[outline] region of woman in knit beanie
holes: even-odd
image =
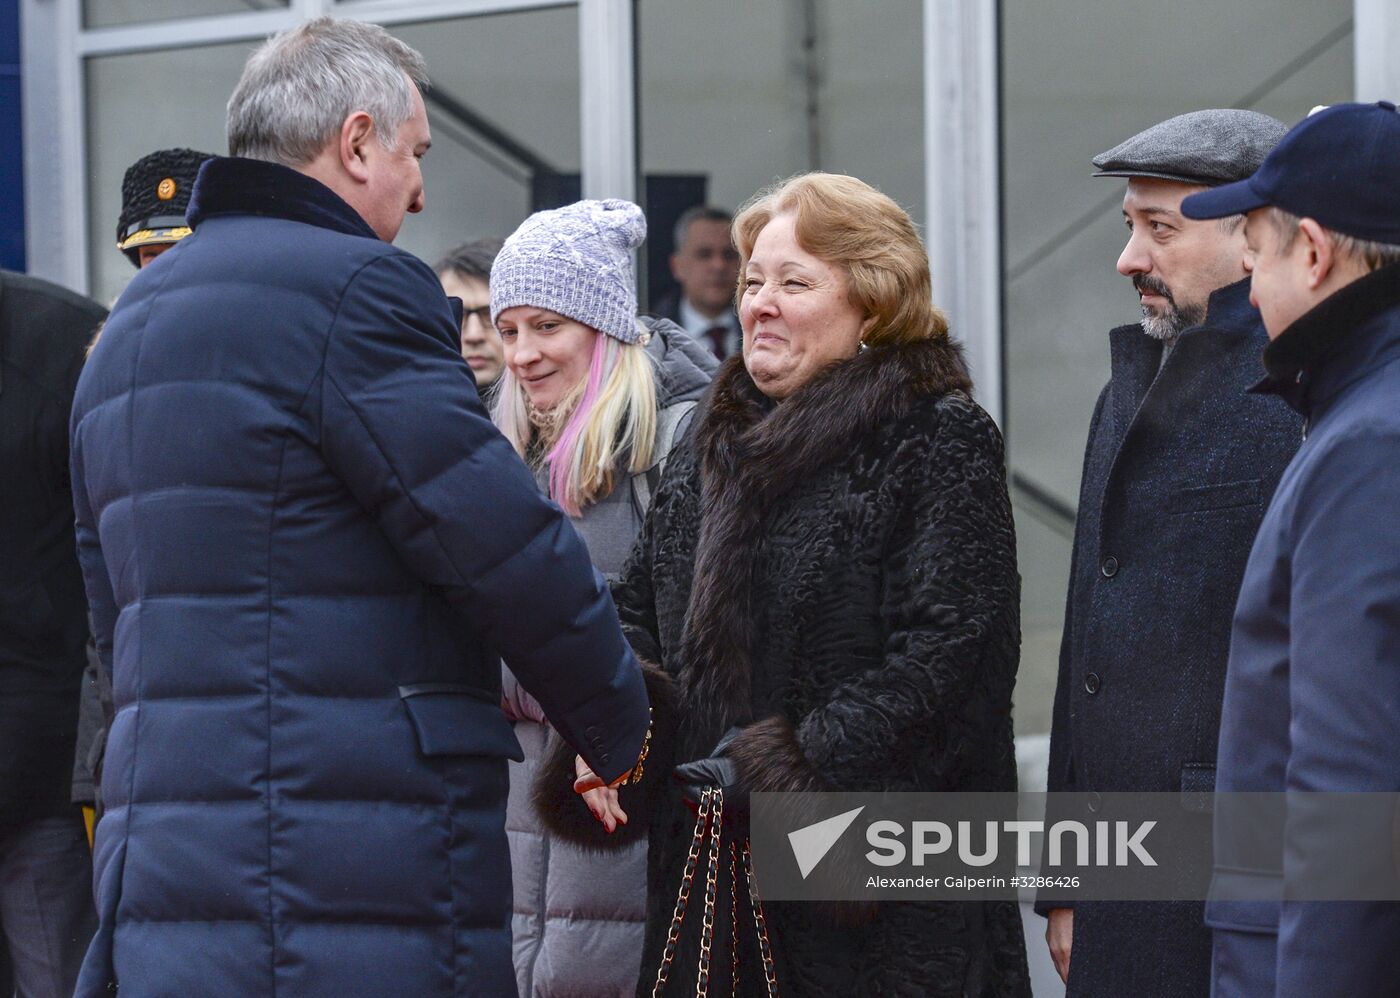
[[[547,471],[547,494],[574,517],[582,517],[584,508],[609,496],[623,478],[644,473],[661,457],[656,452],[659,409],[678,400],[657,398],[657,373],[646,352],[653,330],[638,320],[633,258],[647,231],[642,210],[628,200],[585,201],[531,215],[505,243],[491,270],[491,314],[502,338],[508,366],[492,413],[497,425],[534,469]]]
[[[672,443],[679,440],[716,367],[715,357],[669,320],[638,319],[633,260],[647,227],[639,207],[624,200],[584,201],[531,215],[503,245],[491,269],[491,317],[501,334],[506,364],[493,404],[493,420],[535,472],[540,487],[573,516],[597,569],[616,578],[638,532]],[[540,707],[506,669],[503,675],[503,700],[525,754],[523,764],[512,764],[507,816],[515,895],[512,929],[520,995],[632,996],[638,981],[646,896],[646,841],[641,833],[617,853],[586,852],[547,833],[530,804],[530,775],[544,753],[551,729]],[[626,826],[618,826],[616,839],[628,838]]]

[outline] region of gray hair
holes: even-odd
[[[697,221],[715,221],[730,225],[734,219],[731,213],[719,207],[704,205],[696,205],[683,212],[676,221],[673,231],[674,242],[673,246],[676,251],[680,250],[683,245],[685,237],[690,226]]]
[[[1390,244],[1367,240],[1326,229],[1339,255],[1360,261],[1370,272],[1400,262],[1400,245]],[[1279,235],[1279,253],[1286,252],[1292,245],[1299,229],[1300,218],[1276,207],[1270,207],[1269,216]]]
[[[412,87],[427,87],[426,66],[421,55],[377,25],[322,16],[272,37],[252,54],[227,105],[228,154],[297,167],[312,161],[336,135],[347,117],[360,110],[371,116],[379,142],[388,149],[395,146],[399,129],[413,114]]]

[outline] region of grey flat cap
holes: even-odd
[[[1253,174],[1267,155],[1288,130],[1283,123],[1269,116],[1254,111],[1231,109],[1210,109],[1183,114],[1154,125],[1093,159],[1097,177],[1150,177],[1210,186],[1239,181]]]

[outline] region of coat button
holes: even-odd
[[[1119,567],[1119,563],[1115,556],[1109,556],[1103,559],[1101,566],[1102,575],[1106,578],[1112,578],[1117,574]]]
[[[1090,812],[1095,813],[1099,812],[1102,806],[1102,800],[1101,795],[1097,792],[1090,792],[1087,796],[1087,805]]]
[[[1100,688],[1101,683],[1100,678],[1096,673],[1091,672],[1086,675],[1084,683],[1084,687],[1087,693],[1091,695],[1096,694]]]

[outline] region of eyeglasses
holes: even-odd
[[[490,305],[486,304],[473,309],[464,309],[462,320],[462,324],[464,328],[471,317],[475,317],[483,326],[491,327],[491,314]]]

